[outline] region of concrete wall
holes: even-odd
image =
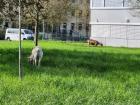
[[[104,46],[108,46],[121,47],[125,47],[136,48],[140,48],[140,40],[130,40],[122,39],[108,38],[110,37],[107,38],[95,37],[93,38],[103,43]]]
[[[130,8],[115,8],[117,9],[113,8],[115,9],[111,8],[101,8],[99,9],[91,9],[91,16],[90,21],[91,23],[95,22],[99,22],[112,23],[127,23],[129,18],[129,22],[133,23],[137,23],[140,22],[140,18],[136,16],[135,17],[134,10]]]
[[[102,6],[100,7],[94,7],[94,5],[92,4],[90,5],[91,7],[90,21],[91,27],[91,38],[101,41],[104,45],[108,46],[123,47],[133,47],[140,48],[140,19],[137,15],[136,17],[135,11],[131,8],[127,7],[119,7],[115,6],[109,7],[103,7],[103,2],[102,4],[101,2]],[[92,1],[94,0],[90,0]]]
[[[131,23],[127,24],[128,23],[124,24],[92,24],[91,27],[91,38],[94,39],[101,41],[104,45],[108,46],[125,47],[140,47],[140,24],[129,24]]]

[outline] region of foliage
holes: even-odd
[[[0,40],[4,40],[5,38],[5,30],[1,29],[0,30]]]
[[[135,17],[140,17],[140,8],[139,10],[140,6],[140,0],[128,0],[130,8],[131,7],[132,7],[131,12],[131,14]]]
[[[140,49],[119,48],[105,47],[90,47],[84,43],[60,42],[43,41],[39,43],[42,47],[44,52],[44,57],[40,69],[36,69],[28,64],[27,58],[30,54],[34,43],[30,41],[23,41],[22,44],[22,57],[24,73],[24,77],[21,82],[18,78],[18,42],[0,41],[0,104],[3,105],[139,105],[140,103],[140,70]]]
[[[55,24],[60,24],[65,21],[67,20],[67,18],[66,14],[70,11],[71,5],[70,0],[37,0],[21,0],[21,6],[22,14],[21,12],[22,18],[22,23],[25,24],[25,23],[28,24],[35,23],[35,35],[36,33],[35,42],[36,42],[35,45],[38,45],[38,31],[39,21],[44,19],[48,22],[46,23]],[[0,14],[3,18],[4,20],[8,20],[12,23],[13,21],[18,22],[17,19],[18,21],[18,0],[2,0],[1,4],[0,5]]]

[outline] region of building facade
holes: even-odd
[[[84,38],[88,38],[90,36],[90,32],[89,17],[90,19],[89,15],[90,7],[89,9],[90,5],[90,0],[71,0],[73,6],[75,7],[69,15],[67,22],[64,22],[61,26],[61,30],[63,30],[63,29],[67,31],[67,35],[70,36],[77,38],[80,37]],[[86,9],[88,10],[86,12],[87,16],[83,15],[84,14]]]
[[[101,41],[104,45],[108,46],[127,47],[140,47],[140,19],[139,17],[135,15],[134,10],[135,9],[131,8],[129,2],[126,0],[90,0],[90,15],[91,33],[91,38],[97,39],[97,40]]]
[[[78,40],[84,38],[82,39],[86,39],[88,38],[90,34],[89,15],[90,0],[71,0],[72,5],[73,7],[71,13],[66,14],[67,17],[68,15],[67,21],[64,21],[61,25],[51,24],[47,23],[47,20],[46,22],[42,22],[42,20],[40,20],[39,25],[39,32],[43,32],[43,27],[47,36],[48,35],[47,37],[51,39],[61,39],[61,38],[65,40]],[[6,28],[10,27],[11,28],[18,27],[18,24],[14,23],[18,20],[18,17],[16,21],[5,20],[0,24],[2,28]],[[35,30],[34,23],[33,21],[33,24],[23,24],[22,27],[30,29],[34,31]],[[87,12],[87,15],[85,15],[86,13],[84,12]]]

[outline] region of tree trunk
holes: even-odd
[[[45,37],[45,22],[43,18],[43,24],[42,28],[43,26],[43,30],[42,41]]]
[[[52,40],[53,38],[53,31],[54,27],[53,23],[51,28]]]
[[[39,23],[39,17],[38,6],[36,5],[37,10],[36,13],[36,21],[35,25],[36,23],[35,31],[36,29],[35,34],[35,46],[38,46],[38,39],[39,29],[38,31]]]
[[[35,36],[35,46],[38,46],[38,32],[39,34],[38,27],[38,20],[36,20],[36,25],[35,29],[36,27],[35,31],[36,29],[35,33],[36,31]]]

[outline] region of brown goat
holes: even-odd
[[[98,46],[98,45],[102,46],[104,45],[100,42],[96,40],[91,39],[87,40],[87,41],[89,45],[93,45]]]

